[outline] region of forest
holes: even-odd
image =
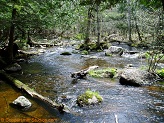
[[[164,7],[164,0],[0,0],[0,84],[2,92],[0,92],[3,98],[0,109],[3,113],[0,116],[0,121],[4,121],[8,122],[16,119],[20,122],[24,121],[33,122],[35,119],[37,123],[43,121],[50,122],[101,122],[107,122],[109,121],[117,123],[130,122],[134,123],[149,122],[164,122],[164,104],[163,100],[164,96]],[[16,97],[23,95],[31,101],[28,106],[24,106],[27,110],[15,108],[15,104],[10,104]],[[4,105],[5,111],[2,110]]]

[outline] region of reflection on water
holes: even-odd
[[[35,56],[31,59],[29,64],[21,64],[23,68],[23,75],[17,75],[16,77],[33,88],[39,93],[56,101],[60,103],[63,103],[69,107],[72,111],[77,113],[77,116],[66,114],[61,117],[61,119],[66,119],[67,122],[84,122],[107,123],[115,123],[115,115],[117,115],[119,123],[141,123],[164,122],[164,87],[156,85],[148,87],[138,87],[140,88],[133,87],[123,86],[119,84],[118,80],[112,81],[108,79],[94,79],[87,76],[87,79],[79,80],[73,82],[72,78],[70,77],[71,73],[83,69],[92,65],[98,65],[101,67],[113,67],[122,68],[128,64],[132,64],[135,66],[140,66],[141,64],[140,60],[131,58],[117,57],[110,57],[104,56],[104,52],[96,53],[92,53],[91,58],[87,57],[82,57],[77,54],[73,54],[69,56],[63,56],[59,54],[65,50],[72,51],[71,47],[66,49],[60,48],[51,48],[45,53],[41,55]],[[77,96],[84,92],[84,91],[89,88],[92,90],[98,91],[102,96],[104,100],[102,104],[88,107],[79,108],[76,104],[76,100]]]
[[[0,104],[0,122],[22,122],[18,120],[22,120],[20,119],[29,120],[27,121],[31,122],[35,120],[45,119],[45,118],[54,120],[55,121],[59,121],[59,119],[53,115],[50,115],[48,111],[44,108],[36,103],[36,102],[32,100],[26,95],[23,96],[26,96],[32,103],[32,107],[27,111],[23,111],[16,109],[9,105],[17,98],[17,97],[22,95],[16,88],[12,88],[11,86],[0,80],[0,93],[1,97],[0,102],[1,106]]]

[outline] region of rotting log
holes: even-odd
[[[12,77],[5,73],[6,72],[2,70],[1,69],[0,74],[1,79],[2,79],[12,85],[13,85],[20,90],[24,91],[33,98],[43,102],[47,104],[49,106],[53,108],[59,109],[57,110],[61,113],[64,112],[68,112],[69,114],[70,110],[62,104],[58,104],[55,102],[46,97],[43,96],[39,94],[35,91],[29,87],[25,84],[18,80]]]
[[[72,78],[80,79],[84,79],[82,78],[86,77],[86,75],[90,72],[88,71],[93,70],[99,67],[100,66],[91,66],[87,68],[73,73],[71,75]]]

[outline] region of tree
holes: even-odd
[[[123,0],[81,0],[80,3],[80,5],[85,6],[90,6],[88,10],[88,16],[87,20],[88,20],[87,24],[87,28],[85,42],[84,41],[85,45],[88,45],[89,41],[90,34],[91,18],[91,14],[92,16],[91,12],[94,11],[96,12],[97,20],[96,18],[97,26],[97,43],[96,43],[98,50],[100,47],[100,25],[99,12],[105,10],[105,9],[109,9],[110,7],[115,5],[119,2]],[[101,5],[102,3],[102,7]]]
[[[14,22],[16,17],[16,13],[17,11],[15,7],[14,6],[13,4],[12,15],[11,22],[10,31],[9,38],[8,51],[7,50],[8,56],[8,60],[9,64],[12,63],[13,59],[13,48],[14,38],[15,26],[15,22]]]
[[[58,19],[60,18],[69,17],[68,14],[72,13],[70,11],[64,13],[65,9],[69,10],[69,9],[70,8],[65,6],[68,4],[72,4],[73,3],[69,0],[65,1],[57,0],[50,0],[52,1],[42,0],[43,1],[38,0],[32,1],[34,0],[13,0],[15,1],[7,0],[0,0],[1,4],[0,7],[2,8],[0,11],[1,13],[5,13],[0,16],[0,23],[1,21],[0,28],[1,32],[0,35],[0,39],[2,39],[2,42],[9,39],[9,43],[5,42],[8,44],[8,59],[9,63],[11,63],[13,59],[13,44],[16,38],[28,38],[29,40],[29,35],[35,32],[39,32],[41,30],[49,29],[53,29],[62,19]],[[64,25],[71,25],[70,21],[65,21],[63,18],[63,22],[65,24],[60,23],[60,27]],[[73,12],[73,8],[70,9]],[[57,16],[59,18],[54,18]],[[21,37],[20,35],[21,32]]]
[[[128,20],[127,18],[128,22],[128,38],[129,42],[132,42],[131,32],[132,34],[131,25],[131,12],[132,14],[131,9],[131,5],[130,0],[127,0],[128,12],[128,16],[127,14],[128,18],[127,16]]]

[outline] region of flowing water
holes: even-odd
[[[93,65],[97,65],[101,67],[109,67],[124,68],[128,64],[132,64],[136,67],[140,67],[141,65],[145,65],[145,61],[141,59],[126,57],[108,57],[103,54],[105,52],[93,53],[89,56],[84,57],[78,54],[74,54],[67,56],[60,55],[61,52],[66,51],[71,52],[73,49],[69,47],[61,48],[63,47],[55,47],[49,49],[43,54],[37,56],[33,56],[29,61],[29,63],[21,63],[23,70],[21,75],[15,75],[18,79],[27,84],[32,88],[42,95],[60,103],[62,103],[69,107],[72,112],[75,112],[71,115],[66,113],[59,116],[61,120],[58,122],[84,123],[115,123],[117,118],[118,123],[164,123],[164,86],[159,84],[147,87],[136,87],[126,86],[120,85],[118,80],[111,80],[106,78],[102,79],[96,79],[89,77],[85,79],[74,81],[70,76],[72,72],[75,72]],[[94,91],[98,91],[103,98],[102,104],[88,107],[80,107],[76,105],[77,96],[85,92],[88,88]]]

